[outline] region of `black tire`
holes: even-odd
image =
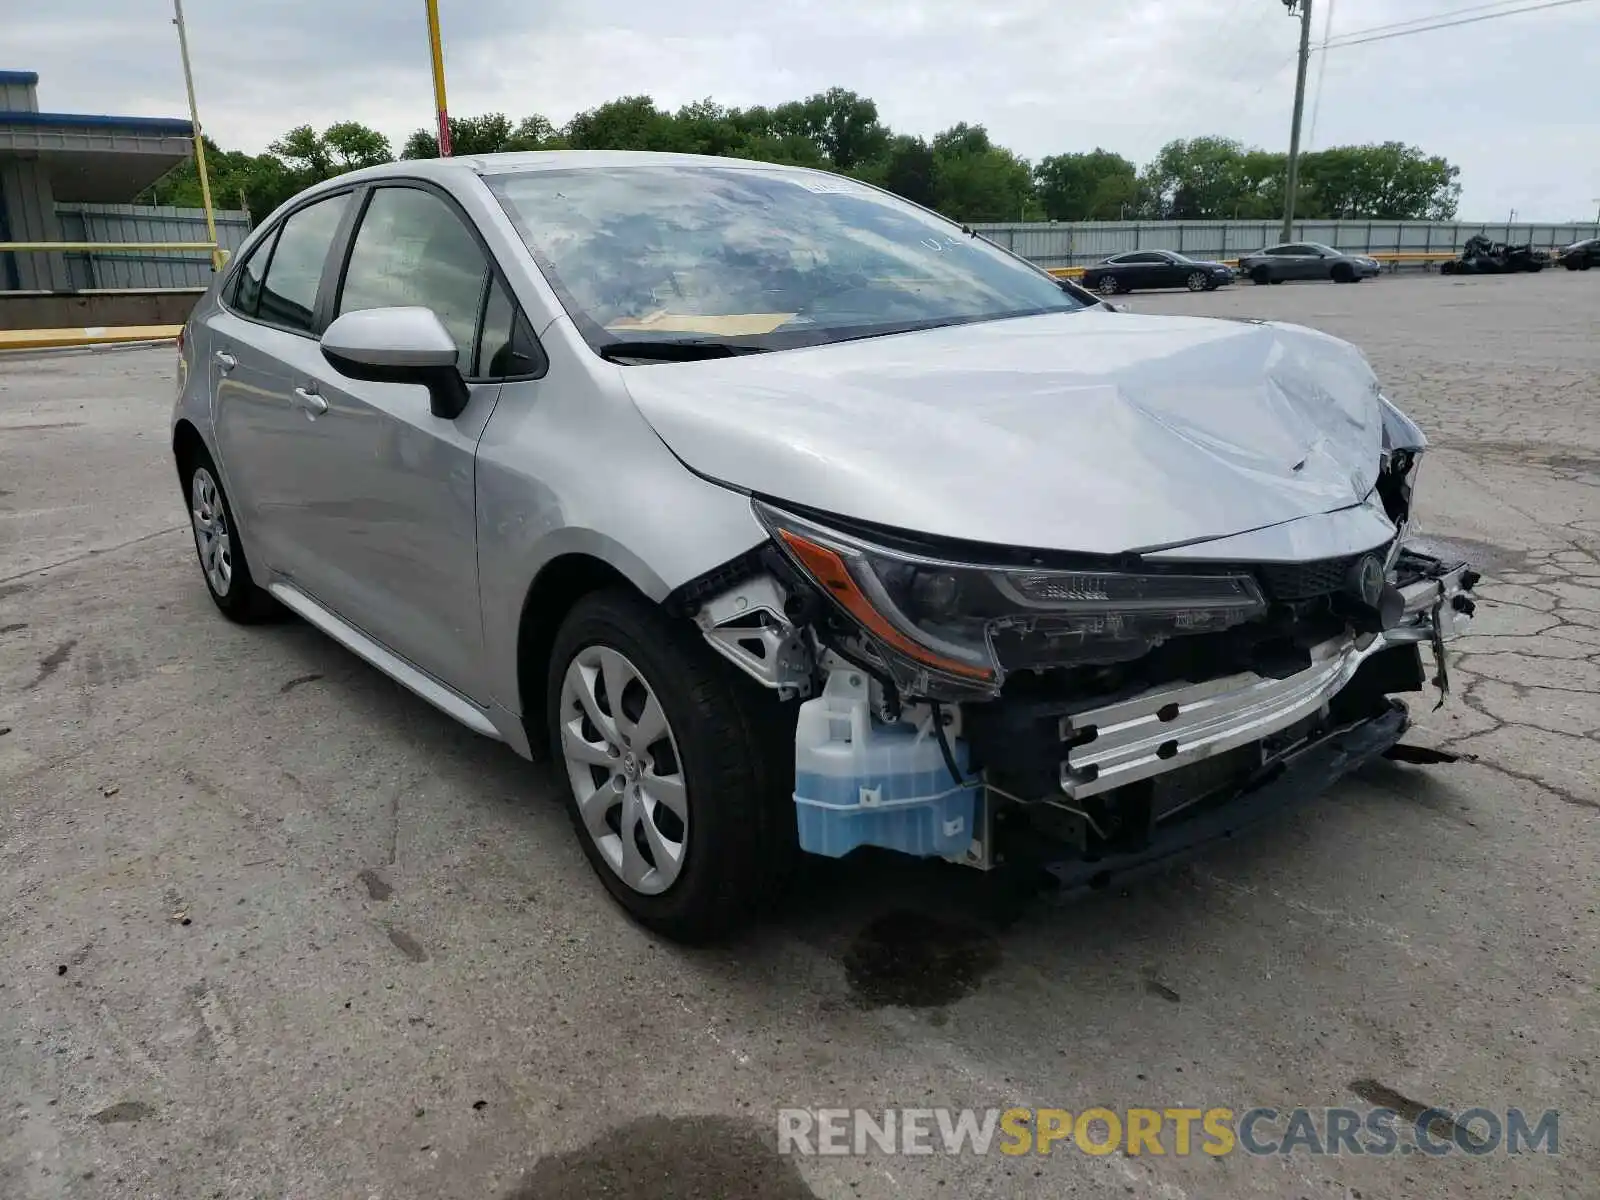
[[[1578,263],[1578,270],[1588,271],[1593,266],[1594,260],[1592,256],[1587,256]]]
[[[1125,289],[1118,278],[1113,274],[1107,273],[1096,282],[1095,287],[1099,294],[1103,296],[1112,296],[1129,289]]]
[[[1284,280],[1280,278],[1270,278],[1268,282],[1274,286],[1283,284]]]
[[[1335,283],[1344,284],[1356,282],[1356,277],[1352,268],[1344,264],[1338,264],[1331,270],[1331,278]]]
[[[1577,271],[1581,269],[1586,269],[1586,263],[1581,263],[1577,258],[1567,260],[1564,264],[1569,271]]]
[[[779,892],[799,854],[793,799],[794,713],[711,651],[692,625],[672,619],[644,598],[621,588],[587,594],[572,608],[556,635],[547,672],[548,737],[567,807],[583,851],[608,892],[630,916],[653,931],[676,941],[695,943],[717,938],[765,907]],[[618,651],[632,663],[655,696],[669,726],[684,782],[688,827],[679,874],[665,890],[653,895],[634,889],[610,865],[584,823],[562,748],[562,687],[568,667],[579,653],[596,645]]]
[[[181,463],[181,475],[185,505],[191,516],[191,535],[206,588],[217,608],[229,619],[242,624],[251,624],[280,617],[284,610],[253,578],[242,538],[218,471],[208,452],[202,447],[195,447],[186,453]],[[203,471],[211,482],[220,510],[228,546],[229,576],[224,587],[213,581],[212,571],[208,569],[196,512],[196,476]]]
[[[1250,277],[1255,285],[1264,285],[1275,281],[1272,278],[1269,269],[1264,266],[1253,267],[1250,273]]]

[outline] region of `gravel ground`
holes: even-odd
[[[1349,337],[1368,351],[1393,397],[1436,437],[1421,477],[1424,528],[1474,556],[1489,576],[1474,633],[1457,646],[1451,704],[1418,700],[1416,742],[1461,754],[1451,766],[1377,765],[1257,835],[1123,890],[1085,900],[1015,899],[970,871],[880,860],[821,866],[798,887],[786,914],[721,949],[689,951],[653,940],[620,918],[590,874],[543,772],[463,730],[299,622],[241,630],[214,614],[199,577],[166,444],[174,355],[163,348],[0,362],[0,1197],[232,1198],[1126,1196],[1159,1198],[1590,1197],[1600,1192],[1596,1113],[1600,712],[1600,279],[1556,272],[1501,279],[1415,278],[1133,297],[1134,309],[1283,317]],[[780,1158],[772,1151],[780,1106],[1356,1106],[1398,1094],[1422,1106],[1560,1109],[1560,1155],[1408,1157],[1089,1156]]]

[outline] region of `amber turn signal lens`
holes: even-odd
[[[778,529],[778,534],[796,559],[831,596],[865,628],[880,640],[913,660],[947,673],[967,678],[987,680],[994,678],[993,671],[939,655],[903,634],[879,613],[859,587],[838,553],[829,548],[810,541],[787,529]]]

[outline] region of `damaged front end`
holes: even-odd
[[[797,707],[795,748],[797,824],[803,849],[835,857],[869,844],[988,868],[1007,858],[1029,857],[1070,879],[1093,880],[1218,838],[1297,797],[1312,794],[1396,742],[1408,726],[1402,694],[1423,688],[1426,650],[1442,697],[1448,686],[1444,643],[1471,620],[1476,571],[1407,548],[1412,492],[1424,441],[1403,417],[1386,413],[1385,459],[1367,505],[1390,538],[1364,550],[1306,561],[1220,562],[1129,554],[1112,558],[940,544],[756,501],[772,543],[679,597],[714,649]]]

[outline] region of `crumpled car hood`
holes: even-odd
[[[727,360],[620,368],[634,401],[674,454],[704,476],[780,501],[925,534],[995,544],[1092,553],[1144,551],[1223,537],[1358,505],[1376,483],[1383,433],[1378,384],[1361,352],[1339,339],[1296,326],[1199,318],[1161,317],[1093,310],[989,322]]]

